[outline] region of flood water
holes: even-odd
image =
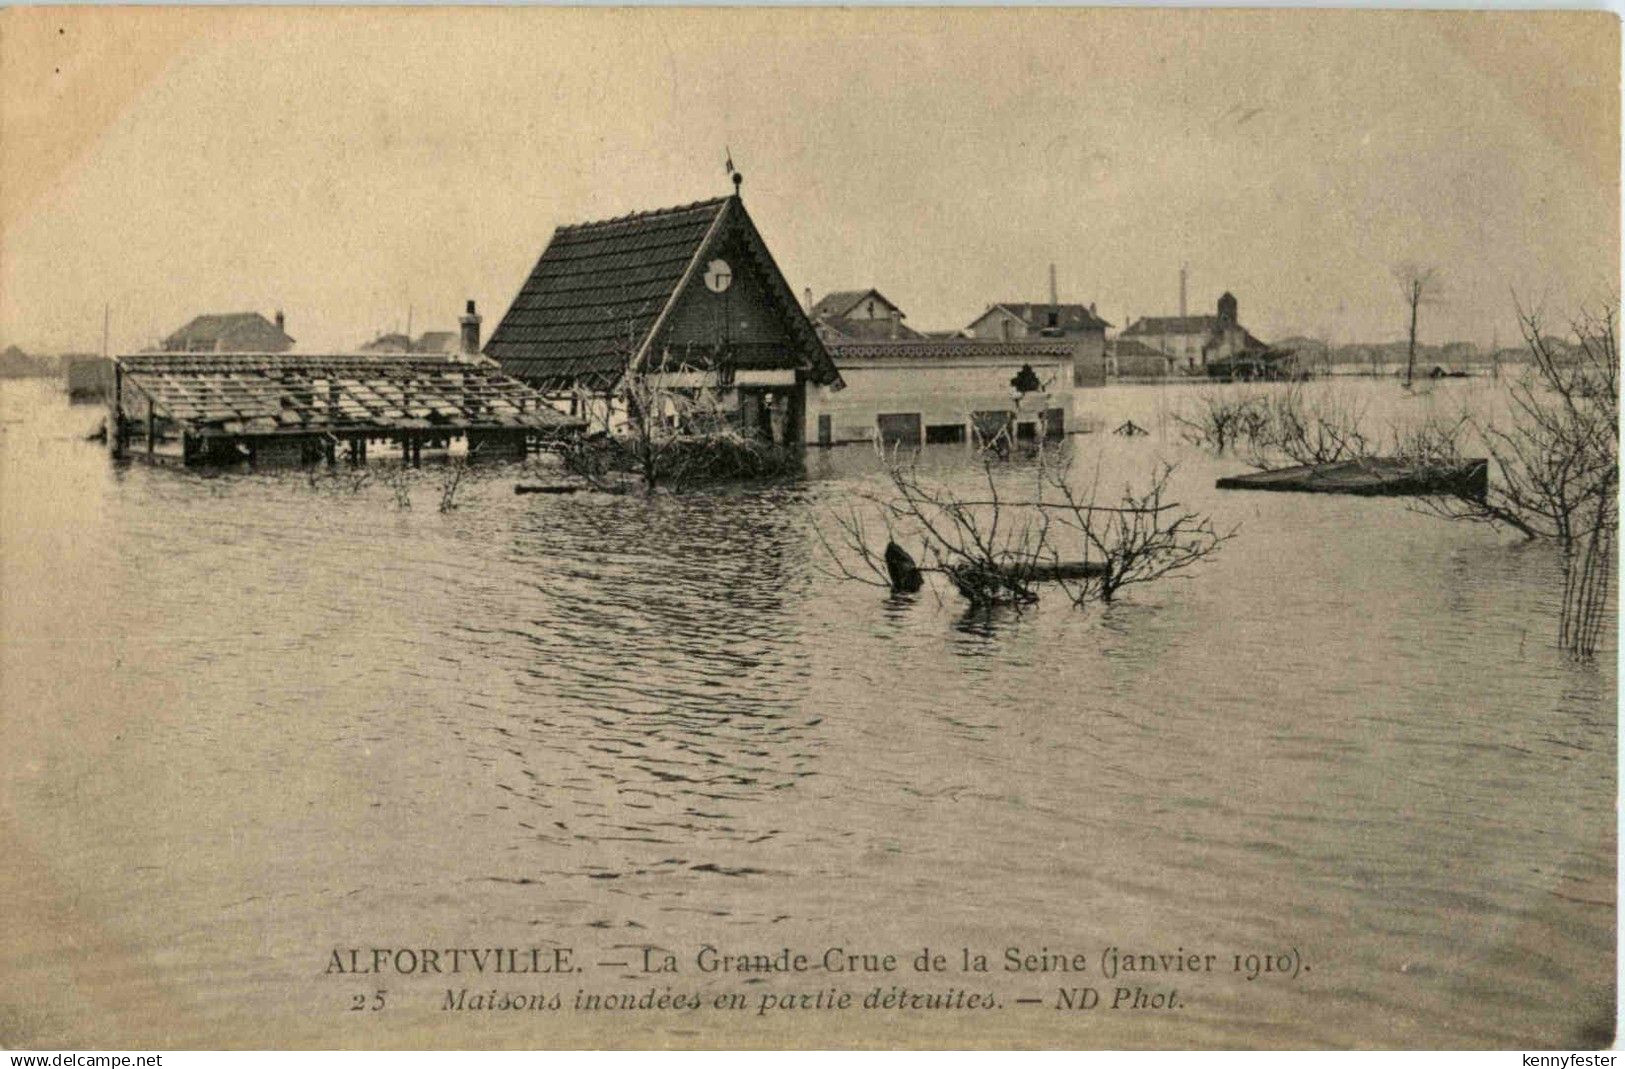
[[[1239,532],[1203,569],[1082,612],[1055,596],[1022,613],[970,616],[950,590],[904,600],[823,574],[814,529],[879,467],[865,447],[810,452],[804,481],[670,497],[514,496],[512,469],[491,469],[440,513],[441,472],[427,464],[401,509],[381,467],[364,487],[295,473],[204,475],[110,463],[103,446],[83,441],[101,410],[67,405],[55,383],[0,384],[2,769],[4,899],[15,912],[0,943],[0,1044],[25,1047],[730,1045],[1397,1046],[1567,1047],[1605,1042],[1612,1031],[1615,965],[1616,653],[1579,666],[1556,650],[1557,564],[1547,547],[1412,512],[1403,501],[1214,491],[1213,479],[1246,467],[1190,448],[1167,425],[1186,388],[1126,385],[1079,393],[1079,414],[1152,428],[1150,437],[1074,436],[1077,469],[1111,487],[1177,460],[1173,497]],[[704,1013],[458,1015],[440,1010],[445,978],[325,975],[333,947],[571,946],[589,971],[517,988],[644,992],[651,981],[626,967],[647,945],[673,950],[684,971],[652,986],[750,992],[882,985],[992,992],[1000,1010],[743,1016],[725,1033]],[[1088,975],[723,977],[695,971],[702,943],[730,952],[943,951],[1083,951]],[[1094,971],[1102,948],[1218,954],[1221,970],[1146,980],[1181,992],[1177,1011],[1057,1011],[1061,984],[1115,985]],[[1495,386],[1473,379],[1407,399],[1389,382],[1336,383],[1380,415],[1426,404],[1495,404]],[[1309,970],[1250,980],[1228,968],[1233,953],[1292,954]],[[969,488],[980,473],[960,446],[929,449],[931,477]],[[388,986],[388,1010],[351,1012],[352,997]]]

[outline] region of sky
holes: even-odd
[[[1062,300],[1093,303],[1109,322],[1177,313],[1179,266],[1188,263],[1190,312],[1209,311],[1223,290],[1236,294],[1243,325],[1270,341],[1301,333],[1343,342],[1402,338],[1407,314],[1393,271],[1406,262],[1438,267],[1443,286],[1421,315],[1422,340],[1509,344],[1517,338],[1514,298],[1564,317],[1583,304],[1617,299],[1619,280],[1619,35],[1610,13],[868,9],[9,9],[0,14],[0,341],[34,351],[101,350],[105,309],[113,351],[143,348],[200,313],[282,309],[300,351],[350,350],[386,329],[453,329],[465,299],[476,299],[491,331],[557,226],[727,194],[726,153],[744,174],[743,199],[795,292],[877,287],[920,329],[961,328],[997,300],[1045,301],[1053,262]]]

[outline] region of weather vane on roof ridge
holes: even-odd
[[[731,156],[731,151],[725,144],[725,166],[726,172],[732,179],[735,189],[735,195],[738,196],[743,179],[742,174],[736,169]]]

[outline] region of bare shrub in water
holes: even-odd
[[[393,494],[396,507],[400,509],[410,509],[412,504],[411,495],[411,488],[412,478],[410,470],[403,466],[388,469],[381,481],[390,488]]]
[[[1040,584],[1053,581],[1077,607],[1096,601],[1111,602],[1124,587],[1152,582],[1188,570],[1211,556],[1235,531],[1218,532],[1208,518],[1166,499],[1173,467],[1161,465],[1143,490],[1125,487],[1109,506],[1098,504],[1099,479],[1085,495],[1072,488],[1070,460],[1038,449],[1025,491],[1013,494],[1001,489],[998,471],[1006,467],[984,453],[981,486],[975,495],[962,495],[926,480],[917,469],[917,454],[886,455],[887,491],[857,493],[858,503],[834,514],[835,536],[814,528],[828,562],[827,575],[896,590],[896,579],[887,563],[887,549],[901,538],[917,539],[919,571],[941,573],[973,607],[1036,603]],[[1081,556],[1063,557],[1063,543],[1076,545]],[[882,546],[875,528],[884,528],[888,544]],[[867,521],[866,514],[878,517],[878,524]]]
[[[614,398],[624,404],[628,420],[623,427],[611,428],[609,398],[581,394],[577,406],[581,411],[599,410],[603,416],[595,432],[569,443],[560,453],[567,469],[602,491],[625,493],[638,484],[649,495],[661,488],[678,489],[726,480],[770,477],[799,471],[802,457],[797,447],[766,442],[742,435],[714,388],[677,388],[666,383],[702,375],[685,365],[654,374],[628,374],[618,386]]]
[[[1295,386],[1283,391],[1259,394],[1241,394],[1210,390],[1197,395],[1186,407],[1171,414],[1187,443],[1218,452],[1232,450],[1244,455],[1250,465],[1260,469],[1334,462],[1376,455],[1376,444],[1366,431],[1364,408],[1350,405],[1333,394]]]
[[[1154,471],[1147,486],[1137,491],[1126,484],[1111,507],[1097,506],[1098,477],[1086,498],[1080,498],[1072,489],[1064,470],[1049,472],[1047,478],[1063,503],[1055,512],[1061,524],[1078,532],[1089,549],[1084,561],[1098,561],[1104,566],[1099,574],[1086,577],[1074,586],[1067,586],[1067,579],[1060,580],[1076,605],[1097,599],[1111,603],[1121,589],[1173,577],[1203,562],[1236,533],[1236,527],[1220,533],[1209,518],[1165,499],[1175,467],[1164,463]]]
[[[458,506],[458,496],[460,491],[475,480],[474,470],[471,466],[472,454],[461,457],[455,457],[447,461],[442,478],[439,511],[445,513],[455,510]]]
[[[1530,356],[1530,366],[1509,386],[1512,418],[1507,425],[1465,416],[1453,423],[1428,423],[1400,439],[1399,453],[1433,463],[1460,463],[1465,442],[1487,453],[1491,469],[1490,489],[1482,499],[1455,496],[1427,498],[1423,507],[1446,518],[1510,527],[1530,539],[1550,540],[1560,548],[1564,578],[1559,641],[1570,654],[1583,660],[1595,657],[1605,617],[1618,527],[1619,459],[1617,314],[1612,303],[1602,313],[1584,313],[1571,327],[1578,344],[1566,344],[1547,331],[1538,314],[1519,309],[1519,322]]]
[[[1433,414],[1408,426],[1389,428],[1383,437],[1369,429],[1364,411],[1327,394],[1312,398],[1296,388],[1270,400],[1262,430],[1248,439],[1249,461],[1261,469],[1290,464],[1321,464],[1383,456],[1411,461],[1419,468],[1459,468],[1475,456],[1488,458],[1490,483],[1483,494],[1460,487],[1414,500],[1418,509],[1447,518],[1514,529],[1527,538],[1551,541],[1559,547],[1564,578],[1558,642],[1574,657],[1587,660],[1595,656],[1605,618],[1618,525],[1618,363],[1616,315],[1611,306],[1605,312],[1585,315],[1571,326],[1578,344],[1566,344],[1549,333],[1537,315],[1519,308],[1519,321],[1530,355],[1530,366],[1509,388],[1511,419],[1504,422],[1465,413],[1452,418]]]
[[[1268,396],[1261,394],[1245,394],[1209,389],[1198,393],[1179,409],[1170,412],[1184,439],[1191,444],[1218,452],[1222,452],[1252,440],[1267,429],[1270,417]]]
[[[1267,398],[1260,426],[1247,442],[1248,463],[1257,468],[1268,469],[1287,465],[1315,465],[1362,459],[1378,454],[1377,444],[1366,430],[1366,416],[1363,407],[1351,405],[1330,392],[1310,393],[1301,387],[1294,387]]]

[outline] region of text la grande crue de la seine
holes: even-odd
[[[595,966],[653,974],[869,974],[949,972],[1031,974],[1097,972],[1108,979],[1131,973],[1238,973],[1250,980],[1274,973],[1295,977],[1306,968],[1297,949],[1217,953],[1183,948],[1144,950],[1106,946],[1095,952],[1012,946],[986,951],[965,946],[946,950],[925,947],[917,952],[870,951],[835,945],[806,951],[783,946],[769,951],[736,951],[705,943],[690,951],[675,951],[652,945],[591,952],[572,947],[332,947],[323,970],[326,975],[537,975],[583,973]]]

